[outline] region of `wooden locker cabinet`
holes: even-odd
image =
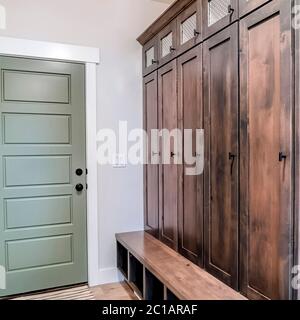
[[[273,0],[239,0],[239,16],[242,17],[251,12],[257,9],[267,3]]]
[[[178,190],[178,168],[174,161],[175,157],[178,157],[177,149],[174,143],[170,143],[170,150],[164,150],[161,142],[161,159],[165,157],[165,152],[172,154],[171,160],[171,164],[160,164],[160,180],[159,187],[160,191],[159,195],[160,235],[160,239],[169,246],[177,250],[178,242]],[[158,95],[159,117],[159,129],[167,129],[170,131],[177,128],[177,69],[176,60],[174,60],[158,70]]]
[[[176,41],[177,45],[177,55],[179,55],[198,44],[202,41],[202,5],[201,0],[196,0],[183,11],[177,18],[176,24],[177,32],[176,31],[177,39]]]
[[[238,24],[236,23],[204,42],[204,97],[205,119],[205,144],[206,148],[205,155],[205,216],[204,220],[205,230],[205,269],[233,288],[238,289],[238,224],[239,220],[238,207],[238,162],[239,158],[238,135],[238,57]]]
[[[203,33],[203,39],[205,39],[225,28],[237,20],[239,15],[238,12],[238,0],[202,0],[202,11]]]
[[[285,0],[178,0],[139,37],[139,42],[144,46],[144,60],[146,50],[154,48],[148,55],[157,57],[158,63],[154,65],[144,64],[144,118],[145,128],[186,129],[204,128],[205,142],[205,163],[203,176],[189,176],[185,174],[188,165],[163,164],[162,143],[160,138],[159,164],[146,166],[144,171],[145,215],[145,229],[160,240],[228,285],[237,290],[250,299],[300,299],[299,290],[292,290],[293,266],[300,264],[300,100],[300,34],[292,30],[292,4],[300,5],[300,0],[289,1]],[[197,37],[192,37],[192,32],[184,34],[188,40],[182,45],[182,24],[192,16],[185,28],[190,31],[202,18],[202,29]],[[171,143],[172,159],[180,159],[184,155],[177,152],[176,145]],[[161,57],[162,53],[161,40],[172,33],[165,43],[165,56]],[[173,44],[175,50],[168,51]],[[194,143],[192,149],[194,154],[196,147]],[[181,142],[185,142],[184,135]]]
[[[144,78],[144,128],[148,134],[147,155],[148,164],[144,165],[144,212],[145,230],[154,236],[158,238],[159,234],[159,164],[158,166],[159,158],[159,147],[158,142],[154,143],[151,139],[151,129],[158,129],[158,104],[157,71],[156,71]],[[150,146],[157,145],[157,148],[153,150]]]
[[[292,94],[293,82],[291,40],[291,2],[284,0],[275,0],[248,16],[241,21],[240,32],[241,54],[240,52],[241,103],[241,194],[240,198],[241,208],[241,288],[243,293],[251,299],[291,299],[292,236],[293,224],[292,202],[293,194],[293,117]]]
[[[158,67],[159,60],[158,59],[158,39],[159,38],[155,37],[148,42],[147,43],[143,48],[143,60],[142,58],[143,64],[143,76],[145,76],[157,69]]]
[[[162,66],[168,62],[176,57],[177,51],[177,36],[176,19],[175,19],[171,22],[159,33],[158,38],[158,47],[159,65]]]
[[[196,175],[189,175],[187,170],[192,168],[188,165],[182,165],[179,167],[178,188],[178,193],[179,209],[178,213],[179,219],[179,234],[178,247],[180,253],[198,265],[203,266],[203,211],[204,207],[203,196],[203,173]],[[197,46],[177,59],[178,73],[178,126],[181,130],[188,129],[193,129],[193,143],[191,152],[193,157],[195,156],[199,157],[201,150],[196,145],[196,129],[203,129],[202,87],[202,45]],[[184,134],[182,144],[184,147]]]

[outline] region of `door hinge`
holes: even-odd
[[[86,184],[86,191],[88,188],[88,184]]]
[[[88,169],[86,169],[86,175],[88,175]]]

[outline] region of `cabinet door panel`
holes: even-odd
[[[292,183],[293,150],[292,145],[292,121],[293,115],[291,93],[292,84],[291,67],[291,4],[286,0],[273,1],[259,10],[259,15],[255,12],[244,19],[241,24],[241,155],[241,260],[241,271],[242,291],[251,299],[289,299],[291,296],[290,283],[292,247],[292,196],[293,192]],[[286,158],[280,158],[281,151]]]
[[[195,0],[191,5],[180,14],[177,18],[177,54],[183,53],[197,44],[201,42],[202,38],[202,9],[201,0]]]
[[[168,62],[176,57],[177,51],[177,36],[176,19],[175,19],[166,26],[158,35],[158,49],[159,61],[159,65],[162,66]]]
[[[186,164],[179,167],[179,177],[179,251],[186,257],[195,263],[201,266],[203,265],[203,173],[196,175],[188,175],[187,170],[192,167]],[[193,134],[192,148],[191,152],[193,157],[199,151],[196,147],[196,130],[203,128],[202,86],[202,44],[185,54],[178,59],[178,94],[179,128],[192,130]],[[183,147],[185,140],[185,132],[183,138]]]
[[[151,160],[153,159],[152,152],[157,154],[159,150],[152,150],[150,146],[154,143],[151,140],[151,130],[158,129],[158,103],[157,80],[157,71],[144,78],[144,127],[147,132],[149,138],[148,145],[148,164],[144,168],[144,202],[145,206],[144,210],[145,230],[152,234],[153,236],[158,237],[159,221],[158,203],[159,199],[159,164],[152,164]]]
[[[272,0],[239,0],[239,13],[240,17],[241,17],[249,13],[254,10],[258,9],[261,6],[271,1]]]
[[[204,43],[204,90],[206,153],[205,186],[205,266],[208,271],[232,287],[237,289],[238,285],[238,152],[238,31],[238,27],[236,23]]]
[[[207,38],[212,35],[218,32],[232,23],[238,19],[238,0],[202,0],[203,11],[203,19],[202,17],[203,25],[203,38]]]
[[[178,181],[177,164],[174,163],[174,159],[171,159],[171,164],[161,164],[160,169],[160,236],[161,240],[171,247],[177,250],[177,221],[178,217],[177,212],[177,199],[178,195],[177,188]],[[158,86],[160,125],[160,129],[166,129],[170,131],[177,128],[177,74],[176,61],[172,61],[158,71]],[[161,159],[165,158],[165,153],[175,153],[177,149],[174,142],[171,141],[170,146],[170,150],[164,150],[161,146]]]
[[[159,38],[155,37],[147,43],[143,48],[143,60],[142,58],[143,64],[143,75],[145,76],[157,69],[158,65],[158,39]]]

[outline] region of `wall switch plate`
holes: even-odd
[[[113,158],[113,168],[126,168],[127,164],[127,163],[126,159],[125,154],[115,154]]]

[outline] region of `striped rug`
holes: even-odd
[[[83,285],[85,286],[81,286],[65,289],[63,289],[55,291],[48,291],[48,292],[31,295],[23,296],[12,299],[13,300],[95,300],[93,293],[92,293],[87,285]]]

